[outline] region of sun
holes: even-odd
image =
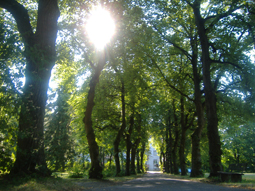
[[[102,6],[99,6],[92,11],[90,16],[87,22],[86,27],[86,31],[90,40],[95,46],[97,49],[102,50],[105,46],[111,39],[114,34],[115,30],[115,25],[114,21],[111,16],[109,12],[101,7]]]

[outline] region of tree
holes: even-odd
[[[120,144],[123,137],[123,133],[126,127],[125,106],[126,106],[125,101],[125,92],[124,83],[122,77],[122,75],[113,63],[112,59],[110,63],[116,69],[113,69],[108,66],[106,71],[103,71],[101,77],[100,82],[97,87],[95,101],[95,105],[93,117],[93,121],[95,121],[95,133],[98,140],[101,144],[104,149],[110,150],[111,154],[113,154],[115,161],[115,176],[119,176],[121,171],[119,154],[120,150]]]
[[[0,0],[0,6],[10,12],[16,21],[17,27],[25,47],[26,68],[25,72],[26,82],[23,89],[22,102],[19,120],[19,130],[17,146],[16,160],[13,168],[11,172],[15,174],[20,172],[29,173],[35,172],[38,167],[40,172],[45,175],[49,174],[45,159],[43,137],[43,127],[45,107],[47,96],[48,83],[51,74],[51,70],[54,65],[56,57],[55,50],[55,42],[57,34],[57,22],[59,15],[57,0],[50,1],[48,0],[39,0],[38,2],[37,25],[35,30],[31,24],[28,11],[22,4],[15,0]]]
[[[116,176],[118,176],[121,171],[120,169],[119,152],[119,146],[121,139],[123,136],[124,131],[126,128],[126,113],[125,92],[125,88],[124,83],[122,78],[121,87],[121,106],[122,110],[121,111],[122,117],[121,121],[122,123],[120,128],[114,141],[114,154],[116,169]]]
[[[15,152],[16,146],[17,133],[18,125],[18,117],[20,102],[21,92],[20,94],[22,82],[21,83],[20,79],[23,75],[22,74],[23,64],[17,64],[17,62],[22,62],[21,50],[19,45],[15,45],[15,42],[19,39],[18,35],[13,32],[11,27],[9,27],[9,22],[4,22],[3,13],[0,22],[0,46],[1,50],[0,57],[0,82],[1,86],[0,93],[0,141],[0,171],[3,173],[9,172],[12,166],[14,161],[13,156]],[[11,69],[16,65],[16,71]]]
[[[65,171],[66,163],[71,160],[74,156],[74,141],[71,132],[70,121],[71,123],[70,111],[70,107],[67,101],[69,100],[70,96],[65,89],[65,87],[61,87],[57,92],[58,97],[54,105],[48,109],[55,111],[49,115],[48,118],[47,124],[45,128],[45,139],[46,159],[54,171]]]
[[[135,166],[135,162],[136,156],[139,156],[139,153],[137,153],[137,150],[141,141],[141,136],[142,126],[141,122],[142,124],[141,114],[137,113],[139,114],[136,114],[136,126],[135,131],[136,129],[135,135],[136,135],[132,144],[131,157],[131,166],[130,170],[131,174],[136,174]]]
[[[96,66],[92,65],[92,67],[94,70],[94,74],[92,74],[92,78],[91,78],[89,86],[90,88],[88,93],[86,110],[85,111],[85,116],[83,120],[85,126],[86,134],[89,146],[90,155],[91,161],[91,167],[89,173],[89,178],[101,179],[103,177],[102,174],[102,167],[100,166],[99,155],[99,148],[97,143],[95,139],[95,135],[92,124],[92,118],[91,118],[94,105],[94,101],[95,93],[96,86],[99,80],[99,77],[106,63],[105,57],[105,53],[103,51]]]
[[[223,88],[219,85],[226,70],[236,71],[240,66],[236,63],[243,62],[248,63],[243,54],[244,49],[249,50],[248,39],[252,42],[255,35],[245,35],[246,30],[251,34],[253,30],[249,16],[251,8],[242,2],[236,2],[232,4],[228,1],[224,1],[223,6],[218,6],[218,0],[208,5],[203,4],[203,6],[208,7],[200,16],[204,18],[198,21],[194,11],[195,7],[199,11],[205,8],[200,9],[189,1],[180,2],[173,0],[169,2],[161,1],[146,1],[148,5],[143,5],[147,14],[147,20],[160,35],[163,40],[161,43],[169,43],[177,50],[184,54],[193,66],[194,96],[186,97],[195,103],[198,117],[198,125],[192,136],[194,148],[192,158],[193,169],[192,176],[198,176],[202,175],[201,166],[201,161],[199,147],[199,142],[201,137],[201,133],[204,125],[203,103],[202,94],[205,90],[205,95],[210,96],[206,98],[208,104],[207,107],[207,115],[210,115],[211,119],[207,116],[209,126],[210,131],[217,134],[210,133],[207,135],[212,137],[209,140],[211,146],[210,155],[213,158],[212,161],[214,172],[210,175],[215,176],[220,165],[215,162],[220,162],[220,140],[215,126],[217,126],[216,97],[217,88]],[[199,57],[201,57],[204,78],[204,87],[206,90],[201,89],[200,65]],[[206,55],[202,45],[199,49],[198,42],[201,38],[204,43],[207,40],[208,47]],[[162,66],[154,56],[153,61],[162,72],[162,76],[166,79],[166,72],[162,71]],[[202,33],[209,39],[203,39],[197,25],[204,25],[205,29]],[[204,69],[205,55],[211,64],[207,65],[206,74]],[[168,83],[171,88],[183,95],[172,83],[168,79]],[[242,15],[234,10],[238,9],[246,13]],[[150,11],[150,5],[154,6],[154,12]],[[162,51],[158,51],[158,54],[165,57]],[[170,51],[172,58],[176,51]],[[205,3],[201,1],[195,1],[199,4]],[[235,82],[231,83],[226,86],[232,86]],[[219,138],[213,140],[212,136]],[[212,148],[217,143],[219,146]],[[170,14],[175,11],[175,15]],[[247,68],[243,64],[242,68]],[[211,89],[215,93],[210,93]],[[187,42],[191,42],[189,46]],[[208,99],[212,99],[209,103]],[[214,99],[214,104],[211,103]],[[237,76],[241,75],[240,72]],[[212,77],[207,76],[210,74]],[[223,9],[224,5],[226,9]],[[153,50],[159,50],[155,48]],[[207,79],[205,80],[205,74]]]
[[[163,48],[154,48],[154,49],[162,50],[157,52],[159,59],[155,55],[152,60],[154,64],[159,70],[161,75],[171,89],[177,92],[188,100],[193,102],[196,108],[197,124],[197,128],[195,128],[192,138],[192,171],[191,176],[202,176],[200,149],[200,144],[201,134],[204,124],[204,115],[202,95],[201,82],[202,81],[200,69],[200,64],[198,59],[200,54],[198,47],[197,33],[191,9],[181,2],[172,0],[170,5],[165,2],[153,2],[157,7],[153,13],[160,19],[156,19],[150,15],[148,17],[148,21],[160,36],[162,40],[157,42],[157,46]],[[172,81],[171,73],[177,69],[178,65],[180,65],[185,69],[179,69],[184,71],[183,76],[177,77],[181,79],[177,87]],[[187,83],[189,77],[193,79],[193,85],[189,85],[189,94],[184,91],[187,87],[181,89],[181,85]],[[164,69],[169,61],[170,60],[175,60],[171,69],[166,70]],[[175,57],[181,57],[183,61],[178,64],[178,59],[172,59]],[[191,69],[185,64],[189,64],[193,67]],[[165,59],[167,54],[169,59]],[[175,11],[175,15],[171,14]],[[154,52],[151,54],[155,54],[155,50]],[[159,55],[165,55],[163,57]]]
[[[230,164],[243,163],[247,163],[249,167],[245,170],[248,171],[254,171],[254,148],[253,138],[254,136],[254,127],[252,122],[249,122],[243,125],[230,124],[233,122],[229,122],[231,123],[227,124],[225,132],[221,132],[221,133],[223,140],[223,151],[224,155],[223,159],[225,167],[226,167],[227,169]]]
[[[197,0],[192,3],[188,0],[185,2],[192,7],[194,15],[201,46],[202,53],[201,57],[203,72],[203,79],[205,95],[205,101],[207,121],[207,128],[209,144],[210,168],[210,176],[218,176],[217,172],[221,170],[221,153],[222,155],[220,139],[218,131],[218,120],[216,102],[216,92],[217,84],[218,80],[215,81],[214,87],[212,82],[211,65],[214,63],[226,64],[239,68],[237,63],[240,59],[238,56],[231,59],[228,54],[225,53],[227,48],[222,50],[222,54],[218,58],[220,59],[214,59],[210,50],[211,47],[216,55],[218,47],[216,49],[213,42],[213,36],[208,35],[208,31],[212,32],[214,27],[216,30],[218,26],[222,28],[222,27],[226,23],[220,22],[229,16],[239,17],[241,15],[233,13],[237,10],[240,9],[244,6],[243,2],[236,2],[229,4],[229,1],[224,1],[223,5],[219,6],[218,1],[214,2],[217,4],[216,9],[212,9],[212,13],[209,15],[203,15],[201,12],[202,0]],[[242,37],[242,35],[234,41],[239,42]],[[233,28],[239,28],[239,26],[234,24]],[[231,25],[232,25],[231,21],[231,17],[230,20]],[[232,51],[232,54],[236,51]]]

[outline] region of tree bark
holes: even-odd
[[[138,155],[138,160],[139,158],[139,152],[137,153],[138,149],[137,149],[139,145],[141,139],[140,135],[138,135],[139,137],[134,141],[136,142],[132,145],[131,156],[131,167],[130,171],[131,169],[130,173],[132,174],[136,174],[135,167],[135,161],[136,155]],[[138,134],[140,134],[139,131]]]
[[[110,169],[112,165],[112,150],[110,153],[109,163]]]
[[[172,153],[173,165],[173,173],[175,174],[179,174],[178,170],[177,157],[177,151],[179,139],[179,132],[177,118],[175,106],[175,101],[173,98],[173,109],[174,123],[173,128],[174,126],[174,133],[175,137],[173,147]]]
[[[163,138],[162,143],[160,149],[160,159],[159,160],[161,168],[162,166],[165,170],[164,157],[165,159],[164,148],[164,140]]]
[[[141,173],[140,162],[140,151],[138,148],[136,154],[137,158],[136,156],[137,166],[136,164],[137,168],[136,169],[137,173]]]
[[[175,174],[179,174],[177,160],[177,151],[179,139],[179,130],[176,129],[178,127],[175,127],[175,136],[174,144],[172,152],[173,160],[173,173]]]
[[[182,95],[181,97],[181,101],[180,99],[181,107],[181,136],[180,145],[179,154],[180,162],[181,174],[182,176],[187,175],[186,169],[185,154],[185,149],[186,133],[187,129],[188,129],[185,121],[184,110],[184,99]]]
[[[137,119],[137,129],[136,127],[137,133],[137,137],[133,144],[132,143],[131,159],[131,174],[136,174],[135,167],[135,162],[136,152],[141,140],[141,116],[140,114],[136,115],[138,116]]]
[[[209,149],[210,171],[210,177],[214,176],[218,176],[217,172],[221,170],[221,153],[222,155],[220,139],[218,131],[218,121],[216,103],[216,93],[214,88],[212,84],[210,72],[211,61],[209,53],[209,43],[207,35],[206,36],[205,22],[200,13],[200,6],[201,2],[200,0],[196,0],[193,5],[193,10],[196,24],[200,40],[202,51],[202,57],[203,77],[205,96],[206,113],[207,119],[207,129],[209,144]]]
[[[142,146],[141,155],[141,159],[140,157],[141,161],[140,164],[141,168],[140,166],[142,172],[144,172],[144,166],[143,168],[144,162],[143,163],[144,158],[145,148],[145,143],[143,143]]]
[[[136,145],[135,147],[133,143],[131,150],[131,158],[130,169],[130,173],[131,175],[135,175],[136,173],[135,168],[135,164],[136,150]]]
[[[125,174],[126,176],[130,176],[130,151],[132,146],[131,145],[130,139],[130,135],[127,135],[126,138],[126,167]]]
[[[170,124],[167,125],[166,134],[166,138],[165,140],[166,144],[165,142],[166,146],[166,150],[164,162],[165,171],[166,173],[170,173],[171,172],[170,169],[170,164],[171,158],[170,160],[171,153],[170,155],[172,146],[170,144],[169,132],[171,131],[170,128]]]
[[[170,117],[170,110],[167,118],[167,122],[166,137],[166,150],[165,157],[166,155],[165,164],[165,172],[168,173],[173,173],[173,157],[172,153],[173,147],[172,128]]]
[[[94,102],[95,92],[96,86],[99,81],[99,77],[106,63],[105,60],[105,56],[104,51],[100,56],[99,62],[95,68],[94,74],[92,76],[89,86],[90,88],[88,93],[86,110],[85,112],[85,116],[83,119],[83,121],[85,125],[86,134],[88,142],[90,154],[91,162],[91,167],[89,171],[89,178],[97,179],[101,179],[103,177],[102,172],[102,167],[100,166],[99,153],[99,148],[97,143],[95,139],[95,134],[93,129],[91,115],[92,117],[92,111],[94,106]]]
[[[126,176],[130,176],[130,152],[132,148],[131,135],[133,130],[134,122],[134,116],[135,115],[131,114],[129,124],[129,129],[126,135],[126,170],[125,174]]]
[[[196,110],[197,116],[197,127],[193,133],[191,137],[192,139],[192,168],[190,176],[193,177],[199,177],[203,176],[202,168],[201,155],[200,150],[200,146],[201,134],[204,127],[204,109],[203,109],[200,86],[201,80],[198,72],[197,65],[198,54],[197,45],[197,37],[193,38],[195,39],[191,39],[192,55],[192,60],[191,60],[193,72],[194,85],[195,103]]]
[[[124,171],[124,159],[123,152],[121,152],[121,171]]]
[[[44,123],[45,106],[47,98],[47,93],[51,70],[54,66],[56,57],[55,48],[55,44],[57,33],[57,22],[59,15],[57,0],[39,0],[38,5],[38,15],[36,32],[34,33],[30,23],[28,12],[22,5],[15,0],[0,0],[0,6],[8,11],[12,14],[16,21],[18,29],[25,47],[26,67],[25,73],[26,81],[23,90],[21,110],[19,120],[17,147],[16,158],[14,165],[11,171],[12,174],[21,173],[31,173],[38,172],[43,175],[49,175],[50,173],[46,164],[44,150],[44,141],[43,137]]]
[[[125,88],[123,80],[122,79],[121,85],[122,83],[121,91],[121,95],[122,111],[122,124],[120,129],[119,130],[114,142],[114,155],[116,168],[116,172],[115,176],[119,176],[120,171],[121,172],[120,168],[119,151],[119,145],[125,129],[126,127],[125,106]]]

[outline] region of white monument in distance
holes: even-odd
[[[159,165],[159,156],[156,150],[155,151],[155,147],[154,149],[150,143],[150,149],[148,153],[147,154],[147,161],[146,163],[148,172],[149,171],[158,171],[160,170]]]

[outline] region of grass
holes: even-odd
[[[121,182],[132,180],[139,177],[143,176],[143,174],[138,174],[136,175],[125,176],[119,177],[108,177],[104,179],[107,180],[108,180],[116,183]]]
[[[242,182],[234,183],[221,183],[221,185],[231,187],[235,187],[244,188],[251,189],[255,190],[255,173],[244,173],[244,175],[242,177]]]
[[[0,190],[7,191],[7,190],[14,191],[69,191],[67,190],[73,191],[77,191],[81,190],[79,186],[75,184],[75,180],[71,179],[67,179],[50,177],[48,178],[27,178],[23,179],[21,178],[14,180],[6,181],[8,180],[1,180],[0,183]]]
[[[89,177],[86,176],[82,178],[70,178],[70,177],[68,172],[60,173],[61,172],[56,172],[52,174],[52,177],[46,178],[31,178],[27,177],[23,178],[18,178],[9,180],[1,178],[0,179],[0,191],[55,191],[78,191],[86,189],[85,185],[87,184],[85,183],[91,183],[100,184],[100,182],[105,181],[114,183],[118,183],[134,179],[138,177],[142,176],[142,174],[128,176],[118,177],[107,177],[100,181],[101,180],[92,180],[87,178]]]
[[[215,184],[227,187],[245,188],[248,189],[255,190],[255,173],[244,173],[244,175],[242,177],[242,182],[233,183],[231,182],[220,182],[215,179],[211,178],[208,178],[209,174],[210,173],[205,173],[204,177],[196,178],[190,177],[188,176],[172,175],[169,174],[170,177],[181,179],[188,179],[186,180],[201,182]]]

